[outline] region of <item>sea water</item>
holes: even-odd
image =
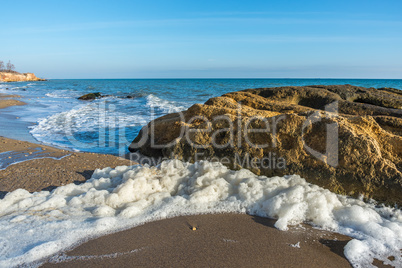
[[[25,106],[11,107],[0,111],[1,135],[12,138],[17,136],[30,142],[32,137],[39,142],[59,147],[82,151],[112,154],[118,155],[127,152],[127,147],[146,123],[153,119],[169,113],[185,110],[195,103],[203,103],[209,99],[230,92],[253,88],[265,87],[342,84],[349,84],[367,87],[390,87],[402,89],[402,80],[332,79],[119,79],[105,80],[51,80],[43,82],[32,82],[0,83],[0,93],[21,95],[23,101],[29,104]],[[98,92],[108,97],[92,101],[84,101],[76,99],[84,94]],[[9,128],[7,122],[4,118],[5,114],[14,120],[7,120],[13,125],[17,121],[23,129]],[[25,131],[26,137],[21,137],[21,131]]]
[[[175,161],[163,161],[158,167],[140,166],[122,166],[115,169],[100,166],[89,181],[80,185],[71,184],[59,187],[51,192],[44,191],[33,193],[20,189],[6,195],[0,202],[0,268],[27,264],[39,265],[42,260],[52,256],[55,261],[63,257],[57,254],[83,240],[143,224],[147,222],[181,215],[230,212],[243,213],[278,219],[275,227],[286,231],[291,225],[307,222],[315,226],[348,235],[354,238],[345,247],[345,255],[354,267],[370,267],[374,257],[397,267],[402,266],[402,213],[400,209],[382,206],[335,194],[318,186],[310,184],[296,175],[269,178],[256,175],[247,170],[233,171],[219,164],[205,161],[192,164]],[[0,84],[0,93],[19,94],[30,105],[8,108],[0,111],[0,116],[17,117],[29,126],[25,131],[39,142],[81,151],[117,154],[126,152],[128,146],[145,124],[154,118],[169,113],[183,110],[195,103],[203,103],[209,98],[233,91],[249,88],[294,85],[333,84],[350,84],[368,87],[390,87],[402,89],[402,80],[387,80],[243,79],[188,79],[166,80],[54,80],[38,82]],[[108,97],[92,101],[80,101],[78,97],[89,92],[99,92]],[[8,133],[12,139],[15,130],[11,128]],[[7,129],[8,125],[1,125],[2,130]]]

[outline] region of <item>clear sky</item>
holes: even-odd
[[[20,72],[33,72],[45,78],[397,78],[402,79],[402,0],[303,1],[299,0],[256,1],[212,0],[193,1],[166,0],[88,1],[84,0],[18,1],[0,0],[0,60],[6,61],[11,60]]]

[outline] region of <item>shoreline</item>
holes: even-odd
[[[204,215],[182,216],[151,222],[122,231],[92,239],[76,246],[66,253],[60,252],[59,256],[70,256],[72,261],[57,263],[47,262],[42,267],[71,267],[77,265],[85,265],[89,267],[95,267],[101,264],[116,267],[135,262],[148,267],[159,265],[203,266],[206,257],[210,265],[233,265],[242,263],[246,266],[257,265],[273,262],[277,265],[293,266],[302,263],[311,267],[340,267],[351,267],[343,253],[343,247],[351,238],[346,236],[316,229],[306,224],[290,228],[290,231],[280,231],[274,227],[275,220],[242,214],[206,214]],[[95,168],[132,164],[129,160],[109,155],[103,155],[92,153],[79,153],[7,138],[0,137],[0,171],[0,199],[9,192],[21,188],[30,191],[50,191],[59,186],[71,183],[79,184],[90,178]],[[146,249],[134,253],[133,245],[138,245]],[[99,257],[95,256],[113,254],[117,257]],[[89,255],[96,257],[84,258]],[[192,227],[197,228],[193,232]],[[291,258],[285,257],[290,254]],[[25,159],[31,157],[35,159]]]
[[[89,267],[97,267],[101,265],[109,267],[124,267],[134,263],[144,267],[167,266],[183,266],[202,267],[206,265],[215,266],[237,266],[248,267],[263,266],[269,264],[275,267],[352,267],[343,254],[344,247],[352,238],[338,233],[317,229],[305,223],[290,227],[288,231],[282,231],[274,227],[276,220],[243,214],[222,213],[224,214],[204,214],[176,217],[150,222],[124,230],[80,242],[70,249],[58,253],[39,263],[44,267],[75,267],[80,264]],[[79,184],[90,178],[94,169],[103,167],[134,164],[128,160],[110,155],[90,153],[80,153],[57,149],[49,146],[39,145],[41,153],[53,158],[39,158],[10,165],[0,171],[0,199],[9,191],[21,188],[31,191],[50,191],[59,186],[70,183]],[[38,145],[27,142],[0,137],[0,158],[28,156],[37,152]],[[382,262],[375,260],[374,264],[379,267],[387,267]]]
[[[51,190],[59,186],[71,183],[80,183],[89,179],[96,168],[101,168],[109,166],[114,167],[121,165],[130,165],[134,164],[130,160],[111,155],[79,152],[76,152],[54,148],[46,145],[38,144],[2,137],[0,135],[0,164],[4,165],[0,169],[0,199],[8,192],[21,188],[32,192],[44,190]]]
[[[44,267],[56,265],[66,267],[81,265],[92,267],[103,265],[119,267],[134,263],[143,266],[190,266],[205,266],[206,262],[209,266],[232,266],[241,264],[241,266],[262,266],[267,265],[296,267],[300,266],[319,267],[351,267],[343,254],[344,245],[352,238],[333,233],[320,236],[325,232],[304,224],[294,227],[290,227],[289,231],[283,232],[273,227],[275,220],[242,214],[209,214],[206,215],[183,216],[151,222],[120,232],[93,239],[75,247],[70,251],[56,255],[71,261],[58,264],[46,263]],[[89,179],[96,168],[113,167],[121,165],[132,165],[133,163],[126,159],[111,155],[92,153],[76,152],[39,143],[33,143],[2,137],[0,131],[0,199],[10,191],[20,188],[33,192],[40,191],[51,191],[57,187],[71,183],[80,184]],[[1,117],[8,122],[26,123],[0,111]],[[133,243],[140,243],[145,242],[144,246],[133,247]],[[381,263],[373,262],[381,268]],[[292,252],[298,251],[300,256]],[[14,128],[6,123],[9,128]],[[27,128],[26,134],[30,135]],[[195,224],[196,230],[192,230]],[[296,238],[301,241],[292,240]]]
[[[16,100],[16,98],[23,98],[19,95],[12,95],[4,94],[0,93],[0,109],[3,109],[14,106],[20,106],[28,104],[24,102],[19,100]]]
[[[24,106],[29,104],[27,103],[16,99],[25,97],[15,94],[8,94],[0,93],[0,125],[8,127],[0,127],[0,137],[6,137],[12,139],[16,139],[33,143],[42,144],[34,139],[29,132],[29,126],[32,125],[31,123],[21,120],[12,113],[20,106]]]

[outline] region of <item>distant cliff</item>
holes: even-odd
[[[28,81],[47,81],[44,79],[42,79],[35,76],[35,74],[31,73],[26,73],[8,72],[0,72],[0,82],[9,82]]]

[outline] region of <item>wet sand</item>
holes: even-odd
[[[60,254],[47,262],[41,267],[335,267],[351,267],[343,254],[343,248],[350,239],[346,236],[316,229],[304,224],[292,227],[287,231],[280,231],[274,227],[275,220],[241,214],[217,214],[209,215],[183,216],[149,223],[124,231],[104,236],[87,242],[64,254]]]
[[[22,96],[16,95],[11,95],[1,94],[0,92],[0,109],[3,109],[12,106],[17,106],[26,105],[26,103],[15,99],[15,98],[19,98]]]
[[[2,198],[7,192],[22,188],[31,192],[45,190],[51,190],[58,186],[73,183],[79,183],[89,179],[96,168],[113,167],[121,165],[130,165],[135,164],[126,159],[110,155],[97,154],[91,153],[81,153],[58,149],[52,147],[1,137],[0,138],[0,198]]]

